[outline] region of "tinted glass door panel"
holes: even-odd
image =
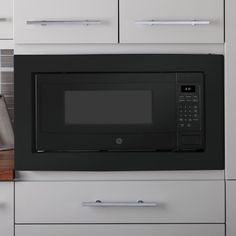
[[[125,125],[148,124],[152,124],[152,90],[109,90],[111,91],[103,90],[94,90],[88,91],[65,91],[65,121],[66,125]]]

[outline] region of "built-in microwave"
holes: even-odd
[[[173,170],[224,169],[224,105],[223,92],[224,86],[223,56],[219,55],[43,55],[20,55],[15,57],[15,81],[16,115],[15,119],[16,145],[16,169],[21,170],[88,170],[92,171],[133,170]]]

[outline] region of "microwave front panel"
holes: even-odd
[[[224,57],[220,55],[173,55],[169,54],[157,55],[134,54],[130,55],[19,55],[15,56],[15,91],[16,103],[15,132],[16,170],[96,171],[163,170],[218,170],[224,168]]]

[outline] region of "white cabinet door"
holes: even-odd
[[[15,42],[17,44],[66,44],[89,43],[118,43],[118,0],[16,0],[14,4],[14,10],[15,18],[14,16]]]
[[[227,181],[226,188],[226,234],[227,232],[226,236],[235,236],[236,234],[236,181]]]
[[[224,0],[120,0],[120,42],[123,43],[224,43]]]
[[[14,234],[14,217],[13,213],[14,211],[13,207],[14,199],[14,194],[13,187],[14,189],[13,183],[9,182],[0,182],[0,235],[3,236],[13,236]]]
[[[0,40],[5,39],[12,39],[13,37],[13,0],[0,0]]]
[[[152,236],[225,236],[224,231],[224,224],[214,225],[188,225],[182,224],[180,225],[16,225],[16,236],[54,236],[52,235],[61,236],[123,236],[145,236],[143,235]]]
[[[82,181],[80,182],[17,182],[15,188],[15,217],[16,223],[42,223],[40,224],[49,223],[225,223],[224,194],[224,181]]]
[[[236,15],[235,11],[236,7],[236,0],[226,0],[225,3],[226,4],[225,9],[225,18],[226,22],[225,27],[225,41],[226,39],[225,48],[225,97],[225,125],[226,123],[225,135],[226,147],[225,145],[226,155],[226,175],[227,179],[236,179],[236,148],[235,150],[236,144],[236,68],[236,29],[235,31],[236,23]]]

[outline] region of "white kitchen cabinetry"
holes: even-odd
[[[226,22],[225,27],[225,34],[226,32],[225,39],[226,40],[225,47],[225,96],[226,94],[225,101],[225,123],[226,125],[225,136],[226,164],[226,175],[227,179],[232,179],[236,180],[236,130],[236,73],[236,32],[235,28],[236,18],[235,10],[236,8],[236,0],[226,0],[225,12],[225,18]],[[236,233],[236,227],[235,230]]]
[[[14,193],[13,188],[14,190],[14,186],[13,182],[0,182],[0,235],[3,236],[13,236],[14,234],[14,208],[13,210],[14,202]]]
[[[176,1],[172,0],[120,0],[120,42],[123,43],[224,43],[224,0],[180,0]]]
[[[102,44],[118,44],[118,25],[120,33],[120,43],[179,43],[193,43],[197,44],[208,43],[224,43],[224,0],[180,0],[176,1],[170,0],[119,0],[119,5],[117,0],[49,0],[23,0],[14,2],[14,17],[15,41],[17,45],[32,44],[89,44],[93,43]]]
[[[7,39],[13,39],[13,0],[0,0],[0,40]]]
[[[236,6],[236,0],[226,0],[225,3],[225,53],[225,120],[225,130],[226,170],[226,177],[228,181],[226,183],[226,236],[236,236],[236,148],[235,150],[236,142],[236,90],[236,73],[235,69],[236,65],[236,33],[235,28],[236,16],[235,12]]]
[[[165,225],[55,225],[27,225],[29,226],[21,225],[16,225],[16,236],[50,236],[54,235],[61,236],[117,236],[142,236],[146,235],[151,236],[210,236],[224,236],[224,225],[190,225],[192,224],[184,225]]]
[[[17,224],[26,223],[32,224],[69,223],[155,223],[225,223],[224,204],[224,181],[83,181],[79,182],[17,182],[15,188],[15,219]]]
[[[15,40],[16,44],[66,44],[89,43],[118,43],[118,0],[57,0],[21,0],[19,1],[15,1],[14,6],[14,26]]]
[[[226,188],[226,236],[235,236],[236,234],[236,181],[227,181]]]
[[[13,46],[13,0],[0,0],[0,47],[1,49],[6,48],[12,48]]]

